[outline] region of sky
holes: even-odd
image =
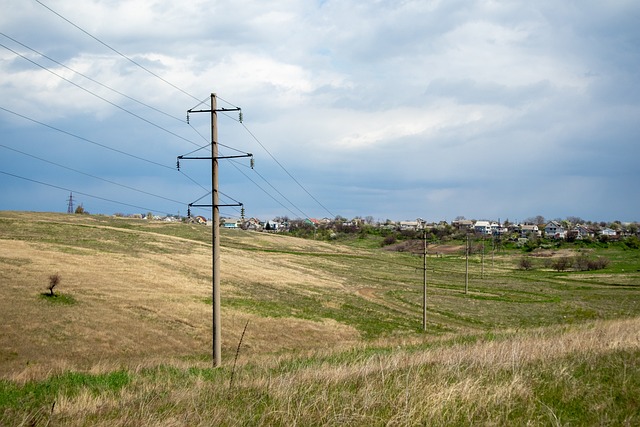
[[[183,159],[176,169],[177,156],[210,157],[211,127],[209,113],[191,113],[187,124],[187,109],[210,109],[210,94],[216,93],[217,108],[242,109],[242,123],[237,112],[218,112],[218,139],[221,156],[253,154],[254,170],[248,158],[219,159],[220,204],[243,204],[246,217],[273,218],[371,217],[375,219],[449,221],[459,217],[517,222],[540,215],[548,219],[576,217],[592,221],[640,221],[640,2],[633,0],[502,1],[462,0],[435,1],[273,0],[193,0],[185,3],[166,0],[0,0],[0,210],[67,212],[69,196],[91,214],[146,213],[186,215],[188,203],[210,204],[211,161]],[[221,206],[221,216],[240,217],[239,206]],[[193,207],[192,214],[212,216],[209,207]]]

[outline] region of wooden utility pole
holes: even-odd
[[[222,206],[242,206],[242,203],[221,205],[219,201],[218,159],[222,159],[246,157],[252,157],[252,154],[248,153],[243,155],[229,156],[222,157],[218,155],[218,135],[217,112],[240,111],[237,107],[229,109],[226,108],[218,109],[216,94],[211,93],[211,108],[208,110],[199,110],[191,109],[187,111],[187,121],[189,118],[189,114],[194,113],[207,112],[211,113],[211,157],[198,157],[178,156],[178,170],[180,159],[210,159],[212,163],[212,200],[211,205],[190,203],[188,207],[211,207],[213,212],[212,219],[212,352],[213,366],[217,367],[221,365],[221,336],[220,295],[220,219],[219,208]]]
[[[219,200],[218,159],[218,137],[217,114],[217,103],[216,96],[213,92],[211,95],[211,128],[212,140],[211,144],[212,160],[212,209],[213,213],[212,236],[212,340],[212,350],[213,366],[218,367],[221,363],[221,327],[220,304],[220,244],[219,240],[220,230]]]
[[[426,228],[424,222],[422,223],[423,231],[423,318],[422,322],[423,332],[426,332],[427,318],[427,241]]]
[[[481,265],[481,278],[484,279],[484,268],[485,242],[485,235],[483,232],[482,242],[482,246]]]
[[[466,240],[466,263],[465,284],[465,292],[463,293],[467,294],[468,292],[469,272],[469,236],[467,233]]]

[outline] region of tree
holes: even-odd
[[[84,214],[86,213],[84,208],[82,204],[81,204],[77,206],[75,210],[75,214]]]
[[[48,287],[47,287],[50,293],[50,296],[54,296],[54,288],[60,283],[61,279],[60,275],[57,272],[56,274],[50,275],[49,278],[49,283]]]

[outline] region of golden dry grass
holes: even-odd
[[[150,232],[95,225],[94,227],[107,228],[116,236],[122,233],[144,235],[145,243],[163,251],[145,251],[134,254],[102,251],[87,248],[0,238],[0,277],[3,293],[0,299],[0,310],[3,327],[0,336],[0,377],[27,379],[71,369],[86,370],[96,366],[135,366],[173,359],[209,354],[211,346],[211,305],[206,303],[211,293],[211,246],[187,239]],[[245,345],[251,350],[275,352],[282,350],[337,345],[358,339],[358,332],[334,321],[312,322],[300,319],[269,319],[223,307],[223,352],[233,354],[245,322],[250,320]],[[233,295],[240,287],[268,281],[271,286],[285,287],[303,283],[313,286],[341,286],[329,277],[321,277],[312,270],[290,265],[289,255],[266,256],[262,253],[222,248],[223,297]],[[57,291],[76,300],[74,305],[53,304],[38,296],[46,290],[49,275],[59,273],[62,279]],[[53,216],[57,223],[86,223],[91,217]],[[254,239],[253,243],[269,245],[280,236],[259,235],[264,241]],[[310,244],[301,240],[295,243],[302,249]],[[33,220],[36,214],[30,214],[25,220]]]

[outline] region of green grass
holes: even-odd
[[[61,397],[72,398],[78,396],[83,390],[94,396],[114,395],[130,383],[132,375],[126,371],[116,371],[110,373],[94,375],[75,372],[69,372],[53,376],[41,381],[30,381],[21,385],[8,381],[0,380],[0,407],[1,411],[0,424],[6,423],[13,424],[10,420],[16,420],[21,418],[19,414],[28,414],[24,419],[28,420],[27,424],[38,425],[50,416],[51,409]]]
[[[76,299],[71,295],[58,292],[54,292],[53,295],[48,292],[38,294],[41,299],[46,301],[51,304],[58,305],[73,305],[77,303]]]

